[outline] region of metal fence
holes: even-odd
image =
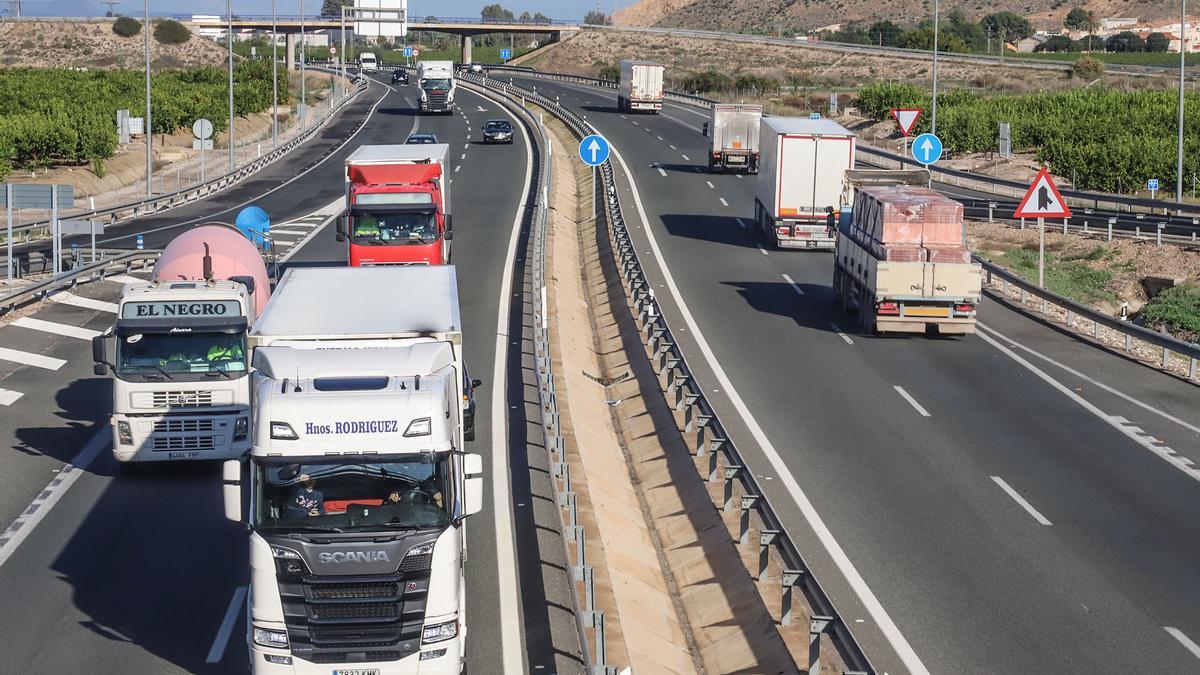
[[[79,284],[98,280],[117,274],[128,274],[136,266],[143,269],[159,257],[161,250],[136,250],[132,251],[109,251],[96,257],[100,258],[59,276],[30,284],[0,297],[0,316],[19,307],[40,300],[53,293],[75,287]]]
[[[767,498],[695,378],[651,289],[625,222],[612,164],[601,164],[596,194],[626,295],[668,401],[682,420],[682,433],[692,451],[702,477],[710,483],[721,483],[723,496],[718,506],[726,512],[740,510],[738,545],[756,547],[758,555],[758,570],[749,570],[758,584],[767,581],[773,569],[779,572],[782,591],[778,600],[782,625],[791,625],[796,621],[795,592],[801,592],[812,610],[809,616],[810,646],[807,667],[813,673],[819,667],[821,635],[829,635],[852,672],[874,672],[848,625],[807,566],[800,551]],[[573,112],[546,97],[513,85],[487,80],[488,87],[531,101],[557,116],[579,139],[596,132],[593,126]],[[549,351],[538,351],[539,378],[551,404],[542,408],[555,433],[548,437],[548,444],[561,449],[561,437],[557,435],[558,415],[554,402],[552,377],[541,374],[550,370]],[[569,470],[563,462],[554,463],[555,474],[563,478],[564,494],[562,499],[574,519]],[[545,343],[547,332],[543,318],[538,325],[539,339]],[[582,539],[577,542],[577,555],[585,555]],[[596,635],[602,637],[602,619]],[[750,537],[752,529],[758,532],[757,538]]]

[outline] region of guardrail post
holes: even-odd
[[[1107,221],[1107,241],[1112,241],[1113,235],[1113,228],[1117,220],[1117,217],[1109,217]]]
[[[812,615],[810,618],[810,635],[808,673],[811,675],[819,675],[820,671],[820,639],[821,635],[834,621],[833,617],[821,615]]]
[[[715,437],[710,442],[709,464],[708,471],[707,482],[716,482],[719,468],[719,459],[722,454],[722,448],[727,439]]]
[[[1026,226],[1025,220],[1026,220],[1023,216],[1020,220],[1020,230],[1024,230]]]
[[[762,581],[766,579],[769,562],[770,548],[774,546],[776,541],[781,534],[780,530],[761,530],[759,540],[759,567],[756,581]]]
[[[1195,379],[1197,374],[1197,358],[1191,356],[1190,360],[1189,371],[1188,379]]]
[[[993,214],[994,210],[998,206],[997,202],[988,202],[988,222],[993,224],[994,220]]]
[[[741,498],[741,509],[739,521],[739,544],[744,545],[748,543],[750,524],[750,511],[756,507],[758,502],[761,498],[759,495],[746,495]]]
[[[729,465],[725,467],[724,476],[725,476],[723,490],[723,511],[728,512],[732,510],[734,494],[734,483],[742,467],[735,465]]]
[[[1158,223],[1156,230],[1156,245],[1160,247],[1162,246],[1162,238],[1165,227],[1165,223]]]
[[[800,584],[804,574],[802,570],[785,569],[782,573],[781,594],[781,625],[792,625],[793,619],[793,610],[794,588]]]
[[[1165,369],[1169,367],[1169,362],[1170,352],[1167,347],[1163,347],[1162,363],[1162,367]]]

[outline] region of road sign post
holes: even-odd
[[[1072,215],[1070,210],[1047,170],[1043,168],[1037,175],[1014,213],[1014,218],[1037,218],[1039,233],[1039,261],[1038,286],[1044,289],[1045,249],[1045,221],[1046,217],[1069,219]]]
[[[104,225],[102,221],[85,219],[67,219],[61,221],[60,228],[63,235],[79,235],[86,234],[90,235],[91,251],[91,257],[89,262],[95,262],[96,258],[96,235],[104,233]]]
[[[940,139],[935,135],[931,133],[926,133],[917,136],[912,145],[912,157],[919,163],[927,167],[939,161],[943,152],[943,145]]]
[[[1151,199],[1154,199],[1157,191],[1160,189],[1160,183],[1157,178],[1147,179],[1146,187],[1150,191],[1151,195]]]
[[[587,165],[593,167],[599,166],[608,160],[610,153],[610,146],[608,142],[604,137],[597,134],[593,134],[586,137],[580,141],[578,153],[582,161]]]
[[[6,235],[7,255],[6,262],[8,283],[11,285],[14,276],[13,263],[13,215],[12,192],[12,184],[5,184],[5,199],[7,215],[7,231]]]

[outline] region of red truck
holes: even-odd
[[[444,144],[420,145],[360,145],[345,161],[347,210],[337,230],[337,241],[348,241],[348,262],[349,266],[449,264],[452,234],[449,182],[446,178],[446,159],[449,147]]]

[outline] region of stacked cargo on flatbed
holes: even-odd
[[[962,205],[925,187],[924,172],[847,171],[847,179],[854,191],[852,207],[841,219],[835,251],[834,291],[836,299],[846,309],[857,308],[864,331],[873,332],[936,332],[944,334],[974,333],[976,309],[981,297],[982,266],[971,261],[970,249],[966,245]]]

